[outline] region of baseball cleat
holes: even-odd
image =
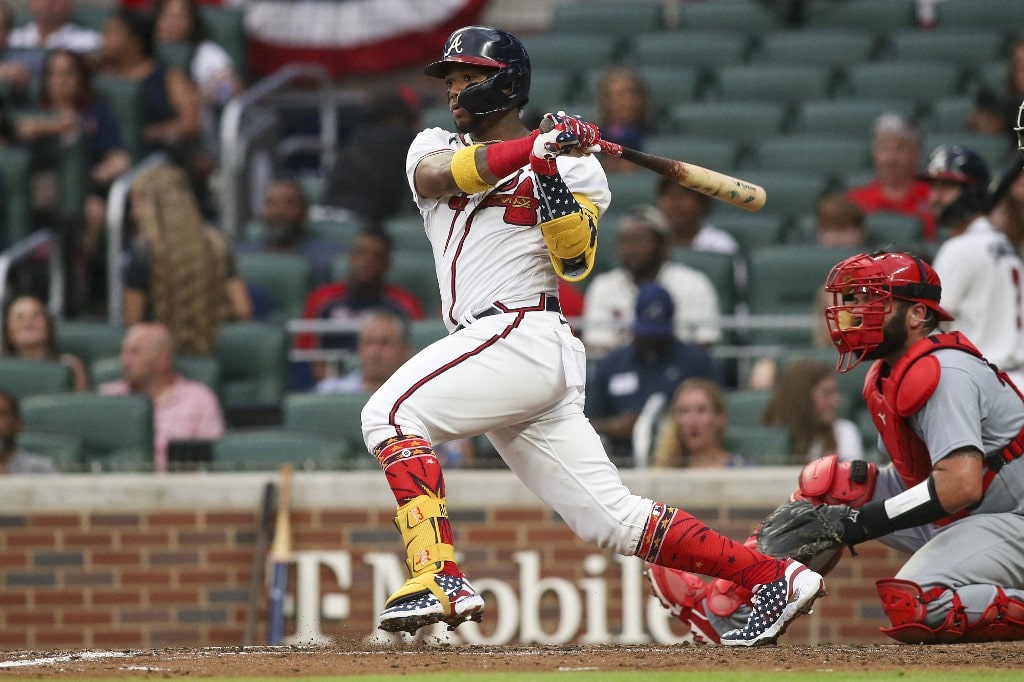
[[[721,637],[721,644],[728,646],[756,646],[774,644],[785,631],[789,624],[800,615],[811,612],[814,601],[827,593],[822,576],[802,564],[791,559],[787,562],[784,575],[775,581],[755,588],[752,600],[752,612],[745,626],[725,633]]]
[[[648,563],[645,567],[644,573],[650,583],[654,595],[660,603],[689,628],[695,644],[719,644],[719,635],[706,616],[704,609],[704,598],[706,591],[706,585],[697,575],[676,569]]]
[[[385,608],[380,617],[380,629],[390,632],[404,631],[413,634],[422,627],[443,621],[452,630],[465,621],[481,622],[485,602],[464,576],[460,577],[443,574],[427,574],[408,582],[386,602]],[[418,590],[414,589],[418,585],[423,587]]]

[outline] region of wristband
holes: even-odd
[[[521,138],[488,144],[486,148],[486,159],[488,168],[496,178],[504,178],[525,166],[529,163],[535,137],[539,134],[539,130],[535,130],[529,135]]]
[[[851,545],[887,535],[895,531],[922,526],[939,520],[948,515],[939,502],[936,492],[934,478],[930,477],[927,480],[889,499],[869,503],[859,510],[853,510],[848,518],[844,520],[844,542]]]
[[[476,144],[471,146],[457,150],[451,160],[451,172],[456,185],[467,194],[476,194],[493,186],[482,178],[477,167],[475,158],[476,150],[484,145]]]

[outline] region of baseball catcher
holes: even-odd
[[[768,554],[793,557],[824,575],[837,563],[844,549],[874,539],[911,555],[895,577],[876,581],[877,591],[891,625],[882,631],[904,643],[970,642],[1024,639],[1024,462],[1024,397],[1004,372],[987,361],[966,336],[938,328],[952,317],[940,306],[941,284],[937,273],[921,259],[907,253],[858,254],[835,265],[825,283],[834,300],[824,313],[839,356],[836,369],[843,373],[865,360],[873,360],[862,392],[879,434],[879,448],[892,462],[883,468],[867,462],[840,462],[834,454],[804,466],[791,500],[773,511],[747,542]],[[691,575],[650,566],[647,572],[657,597],[690,627],[698,641],[715,642],[732,620],[746,613],[749,596],[745,589],[721,579],[707,584]]]

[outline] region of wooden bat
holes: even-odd
[[[249,584],[245,615],[244,646],[252,646],[255,642],[255,637],[257,618],[257,612],[265,578],[265,570],[267,559],[267,553],[273,528],[276,487],[273,482],[266,482],[260,505],[256,542]]]
[[[759,185],[690,163],[666,158],[632,149],[610,141],[601,140],[589,149],[589,153],[598,152],[613,155],[662,175],[682,186],[692,190],[752,212],[761,210],[765,205],[767,198],[765,190]],[[543,118],[538,128],[543,132],[549,132],[555,123],[549,118]]]
[[[269,556],[270,560],[268,603],[268,618],[267,645],[282,646],[284,638],[284,605],[287,589],[289,560],[291,549],[290,516],[290,495],[292,468],[291,464],[285,464],[280,469],[281,480],[273,542]]]

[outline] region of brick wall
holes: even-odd
[[[267,475],[212,475],[155,477],[71,476],[45,481],[3,480],[0,488],[0,648],[102,648],[231,645],[242,644],[249,579],[253,564],[259,495]],[[561,578],[577,585],[588,578],[583,560],[594,554],[609,558],[601,575],[608,587],[608,630],[614,633],[622,627],[621,568],[609,555],[577,539],[552,512],[531,497],[511,474],[455,472],[449,476],[449,505],[463,566],[473,580],[500,579],[519,592],[519,567],[512,556],[525,549],[539,552],[541,577]],[[374,551],[399,555],[400,542],[391,522],[393,507],[376,471],[345,474],[299,474],[296,478],[292,521],[295,552],[346,550],[351,558],[351,587],[346,589],[326,566],[319,570],[321,596],[347,594],[349,616],[342,621],[324,614],[319,625],[323,634],[337,638],[361,637],[373,631],[373,572],[363,558]],[[797,622],[786,637],[792,642],[886,642],[878,629],[885,621],[874,592],[874,580],[893,575],[901,563],[900,556],[874,542],[858,549],[859,557],[844,559],[828,580],[831,596],[820,602],[815,615]],[[796,470],[763,470],[755,488],[740,496],[744,481],[676,475],[655,477],[632,471],[631,489],[661,499],[674,490],[673,500],[717,529],[739,539],[784,495]],[[558,621],[557,603],[545,598],[540,609],[544,631],[554,632]],[[493,632],[495,612],[479,628],[484,635]],[[257,642],[264,641],[262,597]],[[292,617],[285,632],[294,632],[297,625]]]

